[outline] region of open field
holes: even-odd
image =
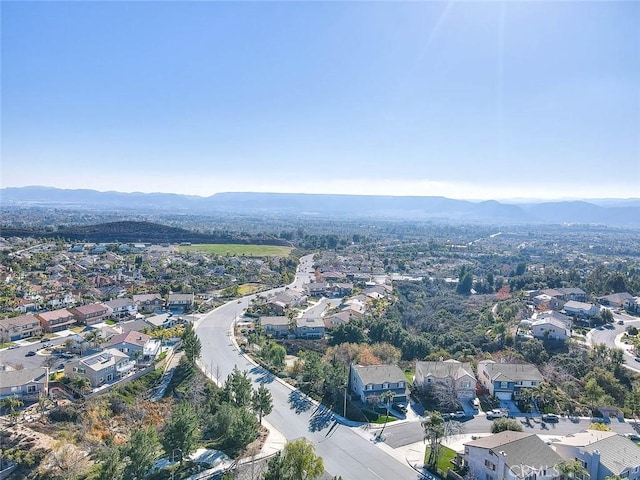
[[[293,249],[292,247],[268,245],[253,245],[231,244],[194,244],[196,245],[180,246],[178,248],[180,252],[200,252],[221,255],[239,255],[259,257],[278,256],[287,257]]]

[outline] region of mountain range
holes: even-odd
[[[592,224],[635,228],[640,226],[640,198],[569,201],[511,203],[494,201],[474,201],[450,199],[445,197],[352,195],[281,193],[253,193],[249,192],[219,193],[208,197],[163,193],[125,193],[112,191],[104,192],[84,189],[70,190],[36,186],[32,187],[11,187],[0,189],[0,206],[30,206],[103,209],[108,210],[198,213],[224,213],[250,215],[277,215],[394,218],[409,220],[437,220],[441,221],[518,224]]]

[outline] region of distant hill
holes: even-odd
[[[22,228],[2,227],[2,236],[9,237],[14,236],[44,238],[62,238],[74,241],[82,241],[100,243],[112,242],[133,243],[179,243],[183,242],[198,243],[219,243],[281,245],[289,245],[286,241],[279,239],[244,237],[227,234],[206,234],[148,222],[122,221],[90,225],[72,226],[64,227],[54,231],[36,228]]]
[[[412,220],[438,220],[456,222],[498,223],[513,224],[546,224],[573,223],[633,227],[640,227],[640,199],[610,199],[585,201],[533,202],[515,204],[493,201],[476,202],[438,197],[301,194],[265,193],[221,193],[206,197],[159,193],[138,193],[100,192],[92,190],[67,190],[45,187],[0,188],[0,205],[30,205],[134,211],[252,214],[277,215],[304,215],[346,217],[394,218]]]

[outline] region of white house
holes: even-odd
[[[522,479],[551,480],[559,477],[555,466],[564,459],[535,434],[510,431],[504,431],[499,433],[474,440],[465,444],[464,461],[475,479],[486,480],[518,480]]]
[[[633,480],[640,479],[640,448],[631,440],[614,432],[605,431],[588,430],[563,437],[553,444],[556,451],[560,456],[568,460],[576,459],[581,462],[583,467],[589,472],[590,480],[603,480],[607,477],[617,475],[622,478]]]
[[[574,315],[578,317],[584,318],[588,318],[596,316],[599,313],[600,309],[598,306],[591,303],[580,302],[576,301],[568,301],[564,306],[564,310],[567,315]]]
[[[65,366],[65,375],[70,378],[74,378],[78,376],[83,376],[88,378],[94,388],[106,383],[116,380],[134,368],[135,364],[130,360],[128,355],[114,348],[111,348],[95,354],[73,360]]]
[[[536,338],[563,341],[571,337],[571,327],[561,320],[551,316],[545,317],[543,316],[531,323],[531,327],[532,335]]]

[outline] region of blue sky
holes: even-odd
[[[2,68],[2,186],[40,185],[103,190],[188,193],[205,196],[224,191],[252,191],[404,195],[442,195],[454,198],[503,198],[640,197],[640,2],[479,2],[56,2],[20,2],[1,2]]]

